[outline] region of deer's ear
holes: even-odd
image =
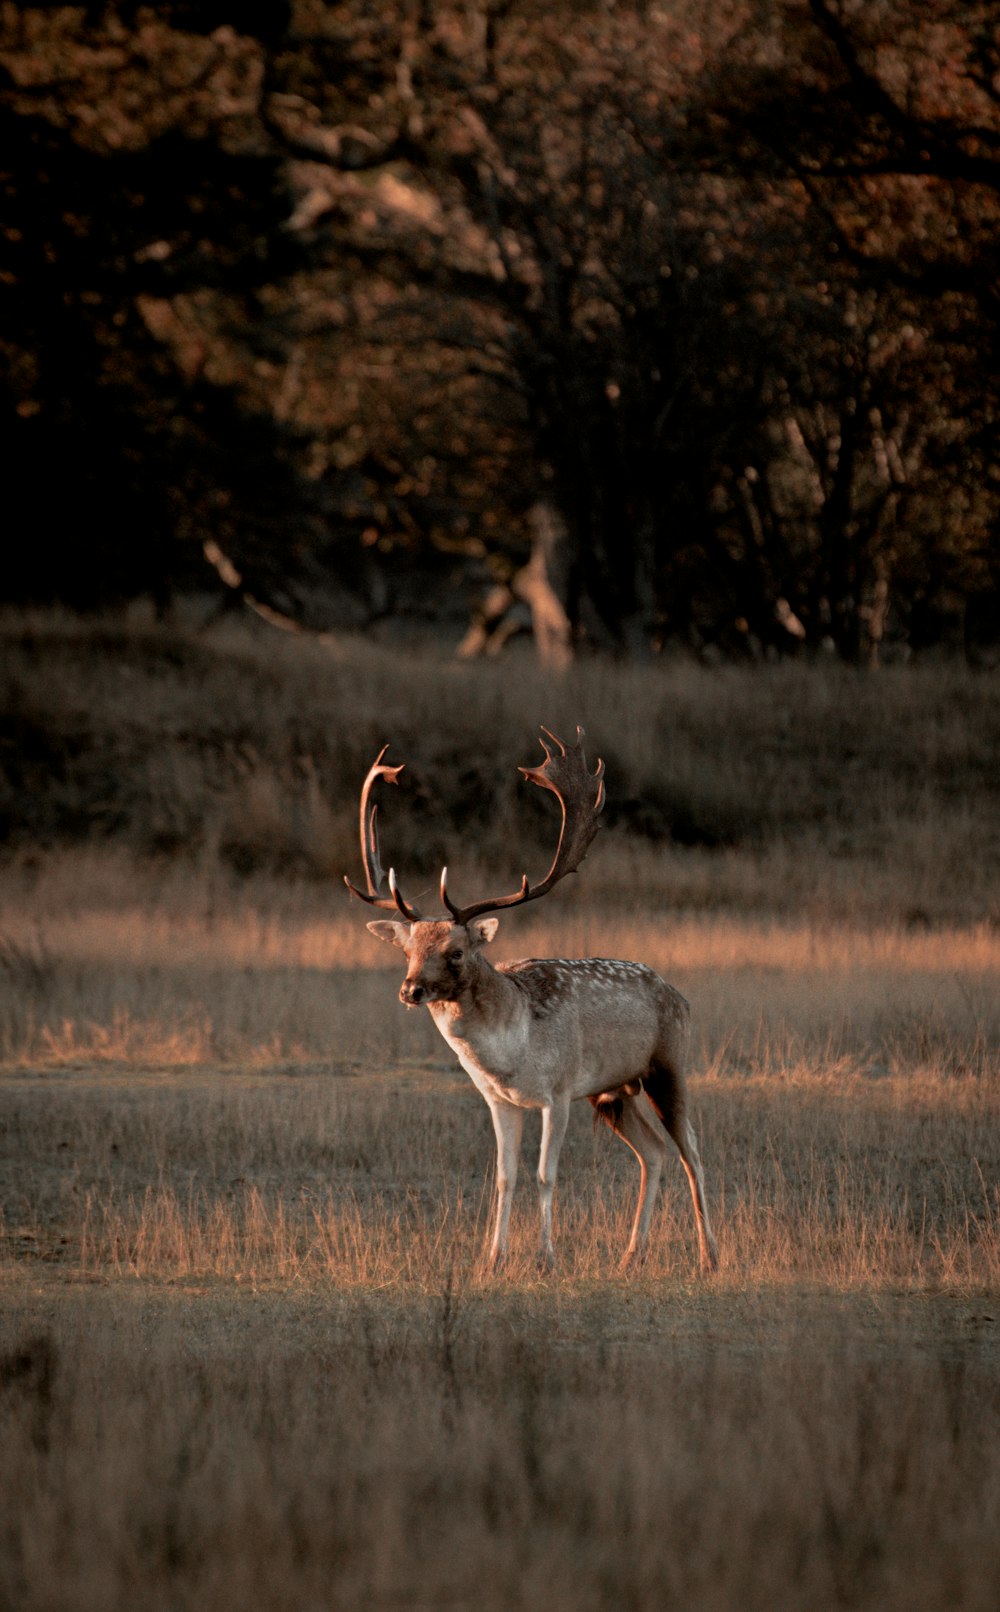
[[[493,940],[499,928],[499,919],[495,916],[489,916],[478,920],[469,925],[470,934],[478,944],[487,944]]]
[[[379,939],[385,942],[405,949],[410,937],[410,925],[396,920],[377,920],[368,922],[367,927],[369,931]]]

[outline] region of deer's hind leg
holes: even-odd
[[[642,1109],[634,1096],[623,1091],[589,1097],[596,1113],[630,1148],[637,1157],[640,1167],[639,1196],[629,1242],[620,1267],[626,1269],[640,1263],[644,1255],[658,1187],[667,1151],[666,1136],[653,1115]]]
[[[718,1267],[718,1251],[709,1223],[705,1194],[703,1169],[693,1128],[687,1113],[685,1084],[683,1078],[671,1064],[654,1062],[644,1081],[645,1092],[656,1115],[676,1145],[690,1186],[697,1224],[702,1272],[713,1271]]]

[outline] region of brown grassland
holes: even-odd
[[[460,668],[436,651],[301,641],[225,623],[206,630],[110,618],[86,624],[52,614],[1,620],[5,851],[0,867],[0,1608],[25,1612],[252,1609],[642,1608],[996,1610],[1000,1569],[1000,700],[997,679],[943,664],[859,674],[821,667],[584,666],[553,688],[527,660]],[[555,1202],[560,1272],[539,1277],[529,1126],[510,1268],[493,1278],[482,1267],[493,1171],[489,1114],[424,1015],[398,1006],[396,956],[369,938],[338,877],[357,870],[356,807],[359,778],[385,738],[411,769],[384,805],[383,839],[416,895],[448,856],[455,893],[515,882],[544,861],[555,823],[552,805],[516,783],[539,719],[563,732],[581,715],[608,764],[608,822],[580,878],[501,927],[498,956],[615,954],[651,962],[690,997],[695,1015],[692,1092],[721,1260],[716,1277],[698,1279],[691,1208],[679,1166],[668,1175],[643,1271],[617,1275],[637,1186],[632,1156],[581,1107],[571,1123]]]

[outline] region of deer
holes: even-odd
[[[370,907],[395,914],[366,924],[375,937],[404,951],[407,967],[398,998],[409,1009],[424,1008],[489,1107],[496,1139],[495,1212],[487,1262],[498,1271],[508,1260],[510,1219],[526,1111],[541,1111],[541,1138],[537,1172],[540,1218],[539,1270],[556,1268],[551,1219],[558,1165],[572,1101],[587,1098],[595,1113],[635,1153],[640,1171],[638,1202],[621,1270],[635,1269],[645,1257],[655,1198],[671,1140],[676,1146],[692,1193],[702,1273],[717,1269],[717,1248],[708,1218],[702,1164],[688,1109],[686,1078],[690,1009],[683,995],[643,963],[603,958],[530,958],[491,965],[483,949],[495,939],[502,913],[542,898],[581,864],[597,832],[605,800],[604,761],[591,773],[584,753],[582,728],[569,746],[543,726],[540,741],[546,760],[539,766],[518,768],[528,781],[556,795],[563,813],[558,842],[548,873],[533,885],[525,874],[516,892],[458,905],[449,894],[447,865],[442,869],[439,891],[444,917],[425,916],[402,894],[393,866],[383,872],[373,789],[378,781],[396,785],[405,765],[387,765],[385,744],[363,782],[360,805],[360,837],[365,889],[344,875],[349,892]]]

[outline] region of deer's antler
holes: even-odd
[[[588,768],[583,748],[584,730],[578,726],[575,744],[569,747],[544,727],[541,743],[546,759],[540,767],[519,769],[527,780],[556,794],[562,809],[562,823],[556,852],[547,875],[533,886],[524,874],[520,889],[509,895],[481,900],[461,908],[451,900],[447,887],[447,866],[441,870],[440,901],[456,923],[461,924],[489,912],[512,907],[544,896],[558,881],[578,868],[599,828],[598,818],[605,801],[604,764],[600,759],[593,774]],[[389,746],[384,746],[367,774],[361,793],[360,826],[362,856],[368,891],[361,890],[345,875],[348,890],[371,906],[399,913],[411,923],[421,921],[422,915],[401,896],[392,867],[386,875],[381,866],[377,829],[377,806],[369,800],[373,786],[380,777],[395,785],[404,766],[385,766],[382,760]]]
[[[600,759],[593,774],[588,768],[583,748],[584,730],[578,726],[575,744],[569,747],[547,729],[542,728],[541,744],[546,756],[545,762],[537,768],[519,768],[526,779],[556,794],[562,808],[562,824],[555,856],[547,874],[537,885],[531,885],[526,874],[519,890],[507,896],[485,899],[461,908],[452,902],[447,892],[447,868],[442,870],[440,893],[442,902],[456,923],[464,924],[485,913],[516,906],[543,896],[561,879],[578,868],[599,828],[598,818],[605,802],[604,763]]]
[[[362,787],[360,809],[360,838],[362,857],[366,877],[367,891],[360,890],[345,874],[344,880],[350,891],[367,904],[383,910],[395,911],[412,923],[420,921],[421,915],[405,901],[397,886],[394,869],[390,868],[387,877],[381,865],[377,828],[377,804],[370,802],[370,796],[374,783],[380,778],[394,785],[405,765],[392,766],[384,765],[382,760],[389,746],[385,744],[369,770]]]

